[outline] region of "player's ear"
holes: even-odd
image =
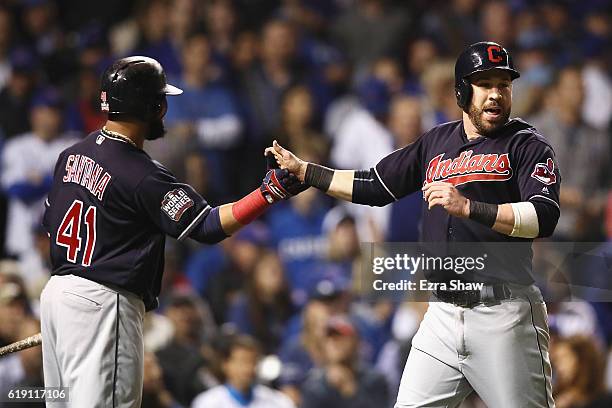
[[[160,120],[164,117],[167,112],[168,105],[167,104],[167,100],[165,96],[163,96],[156,107],[156,115]]]

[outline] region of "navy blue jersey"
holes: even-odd
[[[462,121],[455,121],[432,128],[413,144],[397,150],[381,160],[375,167],[375,173],[393,198],[398,199],[420,189],[424,184],[436,181],[451,182],[468,199],[489,203],[498,204],[528,201],[538,201],[559,207],[559,191],[561,178],[552,147],[532,126],[520,119],[513,119],[492,135],[469,141],[465,133]],[[497,277],[519,283],[528,284],[533,282],[531,275],[531,240],[513,237],[499,233],[473,220],[450,216],[443,208],[436,206],[430,210],[424,209],[422,225],[422,242],[507,242],[526,243],[524,251],[510,251],[513,257],[500,263],[509,265],[507,278],[502,271]],[[521,248],[520,244],[512,248]]]
[[[154,308],[160,289],[164,263],[165,234],[183,240],[211,209],[205,200],[188,185],[177,182],[174,176],[160,164],[154,161],[142,150],[103,131],[98,131],[62,152],[55,167],[53,185],[48,197],[43,223],[51,239],[52,275],[75,275],[105,284],[115,285],[137,294],[144,300],[147,310]]]

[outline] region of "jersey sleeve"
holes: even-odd
[[[374,168],[374,172],[385,188],[395,200],[405,196],[421,188],[422,184],[422,164],[423,142],[424,136],[413,143],[397,150],[384,157]]]
[[[174,238],[181,240],[186,239],[193,230],[206,216],[211,209],[210,205],[189,185],[178,182],[172,174],[162,168],[145,177],[136,188],[135,197],[137,208],[159,229]]]
[[[553,149],[547,144],[538,140],[526,143],[517,148],[517,167],[516,172],[518,185],[520,192],[521,201],[539,201],[550,204],[560,209],[559,200],[561,177],[560,171],[555,158]]]

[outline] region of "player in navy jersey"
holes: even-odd
[[[455,88],[458,106],[464,111],[462,120],[439,125],[426,132],[415,142],[390,154],[369,170],[334,170],[303,161],[276,143],[265,151],[273,153],[281,167],[289,170],[308,186],[314,186],[337,198],[362,204],[383,206],[421,189],[427,205],[423,215],[422,240],[430,242],[495,242],[528,244],[525,251],[509,251],[513,256],[499,262],[484,272],[470,275],[470,279],[484,284],[482,290],[463,291],[437,290],[412,344],[397,397],[396,407],[454,407],[475,390],[489,407],[553,407],[545,304],[531,274],[531,242],[534,238],[550,236],[560,216],[559,197],[560,175],[551,146],[532,126],[518,118],[510,119],[512,96],[512,81],[519,77],[508,52],[498,44],[489,41],[470,45],[458,58],[455,68]],[[445,282],[450,276],[433,272],[428,277],[429,281]]]
[[[300,191],[300,184],[286,170],[270,169],[261,186],[238,202],[212,207],[189,185],[179,183],[168,170],[153,160],[142,150],[144,141],[164,136],[163,118],[167,109],[166,95],[179,95],[183,91],[168,84],[162,66],[151,58],[135,56],[118,60],[103,73],[101,91],[101,109],[109,114],[106,126],[61,153],[55,167],[53,185],[47,199],[43,223],[51,239],[52,276],[41,296],[44,377],[46,387],[70,387],[70,407],[140,407],[143,373],[143,313],[156,307],[163,272],[165,235],[181,240],[189,238],[208,244],[219,242],[256,218],[275,202]]]

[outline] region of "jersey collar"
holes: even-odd
[[[472,140],[468,140],[463,123],[463,119],[461,122],[461,137],[465,144],[476,144],[484,140],[489,139],[495,139],[503,136],[509,134],[513,134],[522,130],[527,129],[533,127],[522,119],[517,117],[511,119],[500,128],[491,134],[486,136],[482,136],[476,139]]]
[[[242,393],[238,390],[230,385],[231,384],[226,383],[225,386],[229,393],[232,398],[242,406],[247,406],[253,401],[254,397],[253,387],[251,387],[247,393]]]

